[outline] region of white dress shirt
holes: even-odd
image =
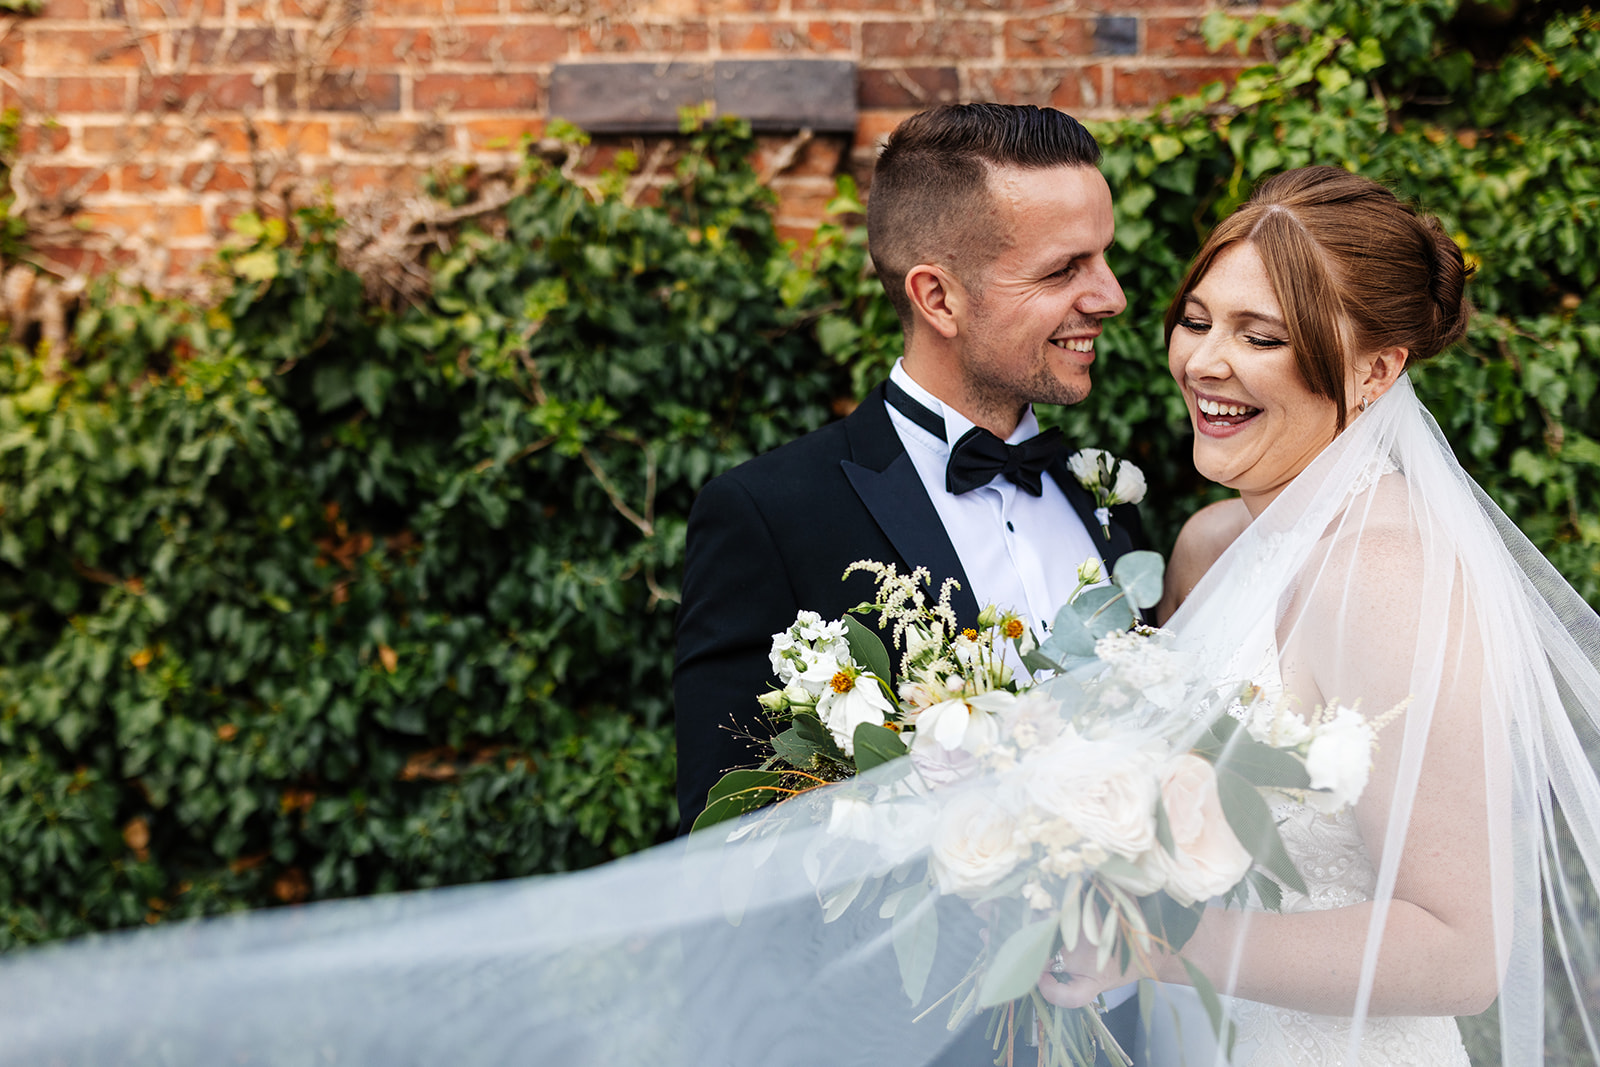
[[[1033,497],[999,474],[987,485],[956,496],[946,490],[946,466],[953,445],[974,425],[966,416],[946,405],[913,380],[897,360],[890,379],[944,421],[945,439],[940,439],[889,405],[888,414],[930,497],[971,584],[970,590],[980,607],[990,604],[1026,617],[1040,636],[1078,584],[1078,567],[1087,559],[1100,557],[1079,516],[1052,477],[1043,475],[1041,496]],[[1006,442],[1015,444],[1040,432],[1037,420],[1030,407]],[[932,575],[935,590],[948,575]]]
[[[1036,499],[999,474],[986,485],[957,496],[946,489],[946,467],[953,445],[974,425],[966,416],[946,405],[913,380],[898,360],[890,373],[891,380],[944,421],[945,437],[941,440],[888,404],[888,414],[915,467],[957,554],[980,609],[988,603],[1026,617],[1042,640],[1056,613],[1078,586],[1078,567],[1088,558],[1101,558],[1079,516],[1055,480],[1046,473],[1042,478],[1042,493]],[[1012,445],[1039,433],[1038,420],[1030,407],[1006,442]],[[1108,1009],[1122,1004],[1138,990],[1135,983],[1107,991],[1103,996]],[[1022,668],[1009,641],[1004,651],[1014,670]],[[932,575],[935,591],[948,575]]]

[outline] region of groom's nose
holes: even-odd
[[[1126,308],[1127,302],[1121,286],[1106,260],[1101,256],[1095,259],[1089,267],[1085,286],[1074,306],[1075,310],[1084,315],[1099,318],[1115,316]]]

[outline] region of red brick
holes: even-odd
[[[827,206],[835,197],[835,189],[832,181],[811,178],[789,179],[784,175],[772,180],[771,187],[778,199],[776,216],[786,222],[820,222],[825,215]]]
[[[719,25],[719,46],[725,52],[846,52],[853,51],[853,28],[850,23],[825,21],[792,21],[769,20],[763,21],[736,22],[724,21]]]
[[[1008,58],[1062,58],[1090,55],[1094,47],[1094,21],[1090,19],[1061,16],[1008,20],[1005,25],[1005,53]]]
[[[994,30],[989,24],[975,21],[903,22],[867,22],[862,24],[862,55],[867,58],[888,57],[926,59],[936,57],[974,58],[992,58],[994,51]]]
[[[67,77],[36,79],[27,79],[26,86],[30,96],[38,102],[45,113],[122,112],[127,106],[129,76],[120,74],[101,77]],[[40,91],[34,93],[30,91],[36,88]]]
[[[955,67],[907,67],[862,70],[858,76],[858,103],[861,108],[920,108],[958,101],[960,91],[959,73]]]
[[[52,200],[63,197],[75,199],[84,195],[109,192],[111,188],[110,175],[100,168],[44,164],[26,166],[25,179],[29,187],[40,197]]]
[[[183,30],[174,37],[174,54],[181,58],[187,49],[190,62],[203,65],[222,64],[267,63],[292,59],[295,51],[293,40],[287,32],[273,28],[248,26],[232,30],[211,29]]]
[[[409,61],[427,63],[434,59],[435,42],[429,29],[422,27],[379,27],[364,23],[351,28],[330,55],[329,67],[338,70],[399,67]]]
[[[139,68],[145,56],[138,38],[125,28],[87,29],[70,29],[45,23],[30,26],[26,41],[26,52],[29,69],[35,71],[49,71],[62,70],[76,72],[91,70]],[[153,39],[146,42],[154,50]]]
[[[517,24],[508,26],[494,25],[475,25],[456,28],[447,36],[443,35],[438,43],[438,58],[455,62],[492,64],[498,68],[502,64],[532,64],[553,62],[569,53],[569,36],[567,28],[546,24]]]
[[[163,192],[169,188],[169,167],[151,163],[125,165],[117,168],[117,177],[118,189],[124,193],[140,193]]]
[[[920,0],[791,0],[791,10],[797,14],[813,12],[835,15],[850,12],[869,12],[914,13],[921,11],[922,7]]]
[[[231,163],[192,163],[183,168],[178,180],[181,187],[192,192],[244,192],[254,188],[249,171]]]
[[[190,22],[196,13],[196,6],[200,17],[221,18],[226,14],[226,0],[115,0],[117,8],[131,8],[141,23],[168,21]]]
[[[400,193],[417,192],[419,175],[418,169],[402,164],[389,166],[339,163],[316,168],[314,176],[331,180],[341,192],[357,193],[375,189],[385,189]]]
[[[344,148],[357,153],[375,154],[424,152],[434,153],[452,148],[453,144],[449,129],[441,124],[392,121],[356,123],[338,132],[337,141]]]
[[[166,274],[168,279],[176,281],[197,279],[215,262],[216,251],[213,246],[200,248],[168,248],[168,262]]]
[[[191,106],[197,98],[203,100],[203,110],[232,111],[258,107],[263,103],[263,90],[254,83],[251,74],[233,74],[167,75],[141,78],[136,107],[140,111],[180,110]]]
[[[1145,18],[1145,54],[1154,57],[1185,57],[1202,58],[1212,55],[1207,49],[1201,27],[1202,17],[1152,17]],[[1226,44],[1216,55],[1220,59],[1231,60],[1238,57],[1238,50]],[[1247,56],[1261,58],[1264,53],[1259,37],[1246,52]]]
[[[753,13],[775,13],[779,8],[778,0],[705,0],[704,6],[707,14],[722,16]],[[843,4],[828,5],[836,10],[841,8]],[[799,10],[798,5],[794,9]]]
[[[921,109],[916,107],[909,107],[904,109],[892,110],[863,110],[859,117],[852,146],[853,150],[867,151],[875,153],[882,143],[903,120]]]
[[[86,20],[107,17],[107,10],[115,0],[45,0],[41,17],[53,20]]]
[[[682,54],[708,51],[709,45],[709,26],[703,22],[687,22],[675,24],[639,24],[625,23],[595,24],[574,34],[579,53],[583,54],[645,52]]]
[[[1094,101],[1085,97],[1085,82],[1093,89],[1098,83],[1098,67],[1052,66],[1039,67],[1012,67],[971,72],[971,86],[974,97],[1001,103],[1049,106],[1075,113],[1093,105]]]
[[[470,148],[475,151],[519,151],[525,134],[536,140],[543,134],[545,124],[543,118],[531,116],[526,118],[505,119],[499,118],[476,119],[455,123],[455,128],[466,131]]]
[[[838,171],[845,147],[842,137],[836,136],[815,136],[803,146],[790,164],[780,172],[785,180],[800,178],[826,178],[830,181]],[[754,163],[759,173],[765,173],[775,161],[777,154],[786,150],[790,139],[785,137],[760,137]]]
[[[69,147],[71,140],[70,130],[57,125],[34,123],[27,123],[18,128],[18,151],[20,155],[27,156],[45,155],[63,151]]]
[[[310,89],[306,103],[307,109],[313,111],[398,111],[400,103],[400,76],[392,73],[361,73],[354,70],[324,73]],[[285,106],[281,85],[279,95],[280,107]]]
[[[494,14],[499,14],[500,0],[383,0],[379,9],[384,18],[397,18],[411,16],[422,16],[439,21],[445,21],[450,13],[456,16]]]
[[[1232,65],[1211,65],[1188,67],[1117,67],[1114,72],[1112,103],[1119,108],[1142,108],[1158,105],[1175,96],[1191,93],[1208,83],[1221,80],[1231,83],[1242,68],[1242,64]]]
[[[1194,0],[1176,3],[1171,0],[1078,0],[1078,8],[1086,12],[1115,15],[1129,15],[1142,10],[1153,9],[1204,10],[1212,5],[1199,3]]]
[[[318,121],[286,121],[258,120],[248,124],[241,120],[210,117],[202,133],[217,140],[224,154],[235,157],[247,156],[252,150],[251,137],[253,129],[257,149],[301,155],[327,156],[330,142],[330,131],[327,123]],[[87,148],[89,131],[85,130],[85,143]]]
[[[543,96],[538,78],[531,74],[427,74],[417,78],[413,88],[413,106],[419,110],[538,110]]]

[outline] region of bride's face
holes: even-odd
[[[1335,402],[1310,391],[1296,365],[1280,305],[1254,245],[1242,241],[1225,249],[1183,303],[1182,314],[1169,342],[1169,369],[1183,392],[1195,432],[1194,463],[1203,476],[1238,491],[1253,514],[1259,513],[1336,436],[1337,414]]]

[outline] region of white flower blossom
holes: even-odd
[[[1011,813],[981,791],[967,790],[944,808],[932,839],[931,862],[940,891],[970,896],[981,894],[1010,873],[1032,851],[1017,833],[1017,824]]]
[[[854,755],[854,733],[857,726],[866,723],[882,726],[894,710],[875,676],[863,672],[850,677],[849,672],[840,671],[833,677],[844,681],[830,680],[830,687],[817,702],[817,715],[828,728],[843,752],[848,756]]]
[[[1334,808],[1356,802],[1366,786],[1372,763],[1371,751],[1374,738],[1372,729],[1363,717],[1351,708],[1338,706],[1315,727],[1307,752],[1306,765],[1312,789],[1327,791],[1327,800]]]

